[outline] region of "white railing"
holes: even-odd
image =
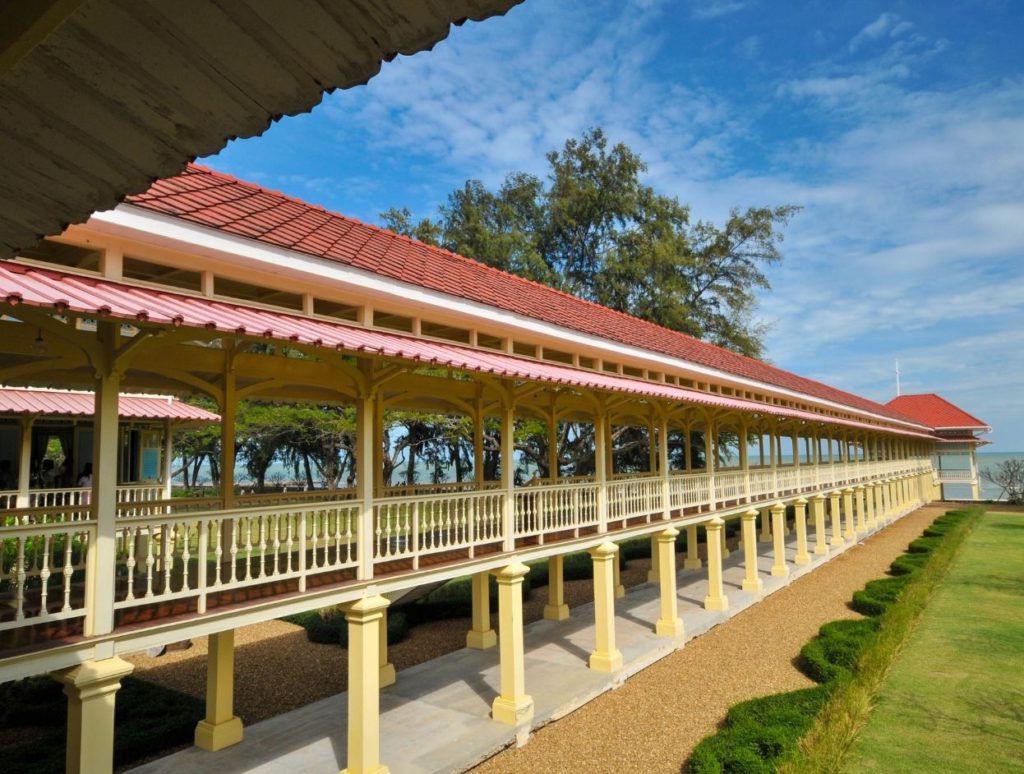
[[[971,470],[959,470],[945,469],[936,471],[937,477],[940,482],[949,483],[958,482],[969,483],[973,481],[974,477]]]
[[[750,494],[752,498],[761,498],[770,496],[775,490],[775,472],[769,469],[758,469],[749,472],[750,486]]]
[[[737,501],[746,498],[746,482],[747,474],[741,471],[739,472],[716,472],[714,477],[715,481],[716,497],[717,502]]]
[[[710,504],[710,477],[705,473],[688,473],[669,477],[670,509],[677,510]]]
[[[198,596],[198,612],[205,612],[208,594],[296,578],[302,592],[307,578],[321,573],[354,568],[358,562],[357,524],[360,505],[356,500],[294,506],[268,507],[174,514],[128,519],[118,523],[118,565],[123,568],[123,578],[117,583],[115,609]]]
[[[418,567],[419,556],[458,549],[471,549],[477,545],[502,541],[505,494],[502,490],[488,490],[481,492],[457,493],[440,498],[427,496],[381,498],[374,503],[374,522],[375,526],[373,558],[375,562],[412,558],[414,568]]]
[[[663,511],[663,479],[659,477],[625,477],[607,483],[608,512],[607,517],[609,522],[622,521],[638,517],[647,517],[649,522],[651,516],[660,515]]]
[[[718,471],[713,476],[703,471],[620,477],[601,485],[590,479],[529,484],[506,492],[491,481],[480,491],[472,484],[427,486],[427,493],[396,497],[393,489],[374,499],[368,532],[359,532],[360,518],[370,518],[352,490],[322,490],[238,496],[233,509],[223,510],[221,498],[160,498],[156,487],[135,487],[119,498],[115,527],[116,566],[108,569],[114,584],[115,609],[121,610],[172,600],[188,600],[180,611],[204,613],[212,595],[274,583],[273,593],[305,592],[308,581],[337,582],[363,577],[375,565],[404,562],[377,570],[391,572],[418,568],[423,558],[444,553],[444,561],[472,558],[480,549],[503,550],[518,538],[540,543],[571,539],[599,529],[619,530],[634,520],[660,520],[666,511],[705,510],[725,503],[758,502],[933,470],[928,460],[876,461]],[[86,550],[95,540],[94,508],[71,490],[36,490],[45,504],[31,508],[6,508],[0,511],[0,540],[4,545],[0,570],[0,629],[83,615],[86,582]],[[971,471],[941,471],[966,476]]]
[[[85,616],[84,577],[88,547],[95,538],[95,521],[76,521],[63,523],[31,523],[0,527],[0,630]]]
[[[598,522],[597,494],[599,486],[595,483],[572,483],[546,486],[530,486],[517,489],[515,495],[515,510],[516,514],[515,537],[525,537],[550,535],[573,530],[573,537],[578,537],[581,529],[596,526]]]
[[[19,494],[17,490],[4,490],[0,492],[0,509],[8,509],[17,507],[17,499]]]
[[[451,482],[432,484],[395,485],[384,487],[381,497],[404,497],[458,493],[489,490],[500,488],[500,482],[494,481],[487,481],[478,487],[475,481],[465,481],[461,482]]]

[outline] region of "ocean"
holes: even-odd
[[[988,452],[980,452],[976,454],[980,473],[1010,459],[1019,459],[1024,460],[1024,452],[1010,452],[1006,453]],[[971,494],[969,485],[960,485],[946,484],[945,489],[947,499],[969,499]],[[980,483],[981,499],[986,500],[994,500],[1000,497],[1000,488],[982,479]]]

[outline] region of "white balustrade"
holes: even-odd
[[[710,477],[705,473],[685,473],[669,477],[670,509],[675,510],[708,505],[710,501]]]
[[[371,553],[374,565],[403,560],[415,570],[428,555],[460,551],[459,558],[472,558],[478,549],[504,542],[506,492],[490,481],[481,489],[473,483],[416,486],[417,494],[397,495],[409,488],[391,488],[373,501],[373,532],[360,535],[357,528],[362,505],[351,490],[320,490],[238,496],[233,509],[223,511],[221,498],[163,498],[163,487],[139,486],[119,488],[116,527],[116,567],[99,570],[115,573],[115,608],[120,610],[171,600],[189,600],[188,610],[205,611],[210,594],[284,581],[279,590],[303,591],[318,574],[356,570],[360,549]],[[0,492],[0,540],[3,548],[0,566],[0,630],[83,615],[87,548],[95,538],[96,524],[86,489],[32,490],[36,507],[15,509],[16,493]],[[664,477],[647,475],[620,476],[604,484],[608,527],[618,530],[634,519],[659,520],[666,510],[705,509],[715,504],[763,501],[933,470],[929,458],[910,460],[880,460],[720,471],[714,474],[714,497],[709,488],[712,477],[704,471],[672,473],[667,479],[668,504]],[[576,538],[599,527],[600,485],[588,477],[552,483],[536,479],[514,491],[513,536],[544,542]],[[935,473],[969,481],[967,470]]]
[[[29,523],[0,527],[0,606],[0,630],[9,629],[84,616],[84,579],[88,547],[95,536],[95,522],[80,520],[54,523]]]
[[[461,493],[443,496],[387,497],[376,500],[374,504],[375,527],[373,559],[377,562],[412,558],[414,568],[418,567],[420,556],[449,550],[470,549],[477,545],[499,541],[503,538],[502,521],[504,506],[504,492],[494,489],[488,491]]]
[[[769,497],[775,490],[775,476],[773,471],[769,469],[757,469],[749,472],[750,488],[750,494],[752,498],[760,498]]]
[[[652,516],[660,516],[663,509],[663,482],[661,477],[624,477],[607,483],[608,501],[608,522],[623,521],[637,517],[647,517],[649,522]]]
[[[597,503],[598,484],[594,483],[570,483],[545,486],[530,486],[517,488],[515,498],[516,508],[515,531],[516,537],[540,536],[543,542],[543,537],[572,530],[573,537],[578,537],[581,529],[596,526],[598,522]]]
[[[5,490],[0,492],[0,509],[8,509],[17,507],[18,490]]]
[[[234,509],[226,511],[189,512],[127,519],[118,522],[118,583],[115,608],[119,609],[174,599],[199,597],[198,610],[204,613],[208,594],[296,578],[301,592],[307,578],[322,573],[355,568],[358,562],[357,549],[358,500],[288,506]]]
[[[716,472],[715,476],[716,502],[738,501],[746,496],[746,474],[741,471],[737,472]]]

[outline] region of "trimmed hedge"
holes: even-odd
[[[802,648],[799,656],[798,667],[811,679],[821,684],[826,684],[845,676],[855,669],[858,657],[868,639],[872,637],[879,628],[879,621],[873,617],[863,619],[839,620],[826,623],[819,630],[819,634]]]
[[[743,702],[730,708],[722,731],[706,739],[696,748],[690,761],[691,771],[707,774],[741,773],[746,774],[769,774],[775,770],[774,761],[797,744],[828,697],[826,687],[818,686],[784,694],[779,694]]]
[[[799,668],[820,686],[761,698],[739,704],[730,709],[724,725],[717,733],[702,740],[695,749],[690,762],[690,770],[696,774],[748,774],[774,772],[781,763],[796,751],[800,739],[811,727],[818,713],[837,687],[852,677],[863,652],[878,635],[882,625],[881,617],[893,605],[926,564],[947,533],[969,514],[962,511],[951,511],[938,517],[924,532],[924,536],[911,542],[906,553],[890,563],[890,577],[869,581],[862,590],[854,593],[852,607],[867,617],[861,619],[833,621],[822,625],[818,635],[802,648],[797,663]]]

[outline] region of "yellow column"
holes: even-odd
[[[382,613],[378,626],[378,633],[379,655],[378,661],[379,675],[379,687],[382,688],[392,685],[396,682],[396,671],[394,666],[388,659],[387,609],[385,608]]]
[[[815,555],[827,555],[829,550],[825,532],[826,531],[825,512],[825,496],[821,494],[816,494],[811,499],[811,506],[810,510],[815,524],[815,546],[814,551]]]
[[[864,488],[861,484],[854,488],[855,498],[856,520],[856,533],[862,534],[867,532],[868,526],[866,518]]]
[[[513,563],[494,573],[498,584],[499,609],[500,672],[501,676],[500,694],[492,704],[492,716],[494,720],[510,725],[518,726],[529,722],[534,715],[534,702],[525,690],[525,663],[522,600],[522,581],[530,569],[522,563]]]
[[[702,561],[699,556],[698,549],[698,531],[696,525],[688,525],[686,528],[686,556],[683,563],[683,569],[698,569],[702,567]]]
[[[829,493],[829,504],[831,528],[831,546],[836,547],[841,546],[845,542],[842,536],[840,513],[840,491],[834,490]]]
[[[131,673],[135,665],[115,657],[99,661],[87,661],[77,666],[51,674],[53,678],[64,684],[64,693],[68,699],[66,766],[67,774],[101,774],[113,771],[113,758],[115,697],[121,678]]]
[[[770,509],[773,529],[773,563],[770,574],[774,577],[788,577],[789,569],[785,559],[785,547],[783,525],[786,507],[780,502],[776,502]]]
[[[208,642],[206,698],[206,718],[199,722],[195,730],[195,745],[204,750],[214,752],[241,742],[243,737],[243,726],[241,721],[233,712],[234,644],[234,629],[209,635]]]
[[[851,541],[856,541],[856,532],[854,524],[853,511],[853,489],[848,487],[842,491],[842,508],[845,527],[844,534],[845,539]]]
[[[720,533],[721,537],[721,554],[723,558],[729,557],[731,553],[728,547],[727,540],[727,522],[723,519],[723,526]]]
[[[622,656],[615,645],[615,625],[613,569],[617,563],[619,547],[613,543],[607,542],[589,550],[593,562],[595,610],[595,651],[590,655],[589,666],[596,671],[607,672],[614,672],[622,668]]]
[[[472,603],[472,629],[467,633],[466,646],[470,648],[483,650],[493,647],[497,642],[497,636],[491,625],[489,588],[489,575],[486,571],[473,574],[471,583]]]
[[[745,575],[742,584],[742,590],[759,594],[763,592],[763,580],[759,577],[758,568],[756,526],[756,519],[759,512],[755,509],[750,509],[741,515],[741,536],[744,555]]]
[[[96,525],[95,541],[90,538],[87,551],[85,580],[85,635],[106,635],[114,629],[115,569],[117,560],[116,487],[118,476],[118,435],[119,421],[118,408],[120,376],[116,371],[109,374],[96,373],[94,398],[93,481],[91,499]],[[118,335],[112,324],[101,322],[97,329],[97,336],[105,351],[117,347]]]
[[[379,622],[390,601],[380,595],[363,598],[347,607],[346,614],[348,625],[348,710],[347,765],[342,774],[387,774],[388,768],[380,763],[379,706]]]
[[[660,606],[660,616],[656,623],[655,631],[659,636],[680,637],[684,635],[683,621],[678,614],[676,573],[675,560],[675,539],[679,533],[675,528],[669,528],[657,534],[657,552],[659,556]]]
[[[650,551],[651,563],[647,577],[648,582],[660,582],[658,539],[658,533],[653,533],[650,537]]]
[[[885,522],[885,513],[882,495],[882,485],[877,481],[872,484],[874,507],[874,517],[877,525],[882,526]]]
[[[564,555],[556,555],[548,558],[548,601],[543,610],[543,617],[548,620],[558,621],[568,619],[570,615],[569,609],[564,597]]]
[[[770,521],[771,517],[770,512],[770,506],[765,506],[760,509],[761,525],[760,542],[771,542],[772,538],[771,533]]]
[[[612,563],[614,596],[617,599],[625,597],[625,590],[624,586],[621,582],[621,570],[619,558],[617,557],[615,561]]]
[[[805,565],[810,563],[810,558],[807,548],[807,500],[803,498],[798,498],[794,503],[795,513],[794,524],[797,537],[797,548],[794,560],[795,565]]]
[[[708,572],[709,589],[703,605],[706,609],[716,611],[723,611],[728,609],[728,600],[724,593],[722,578],[722,564],[719,533],[723,526],[723,521],[716,517],[705,524],[706,529]]]
[[[867,523],[869,529],[874,529],[878,526],[875,514],[874,501],[874,487],[872,483],[865,485],[865,511]]]

